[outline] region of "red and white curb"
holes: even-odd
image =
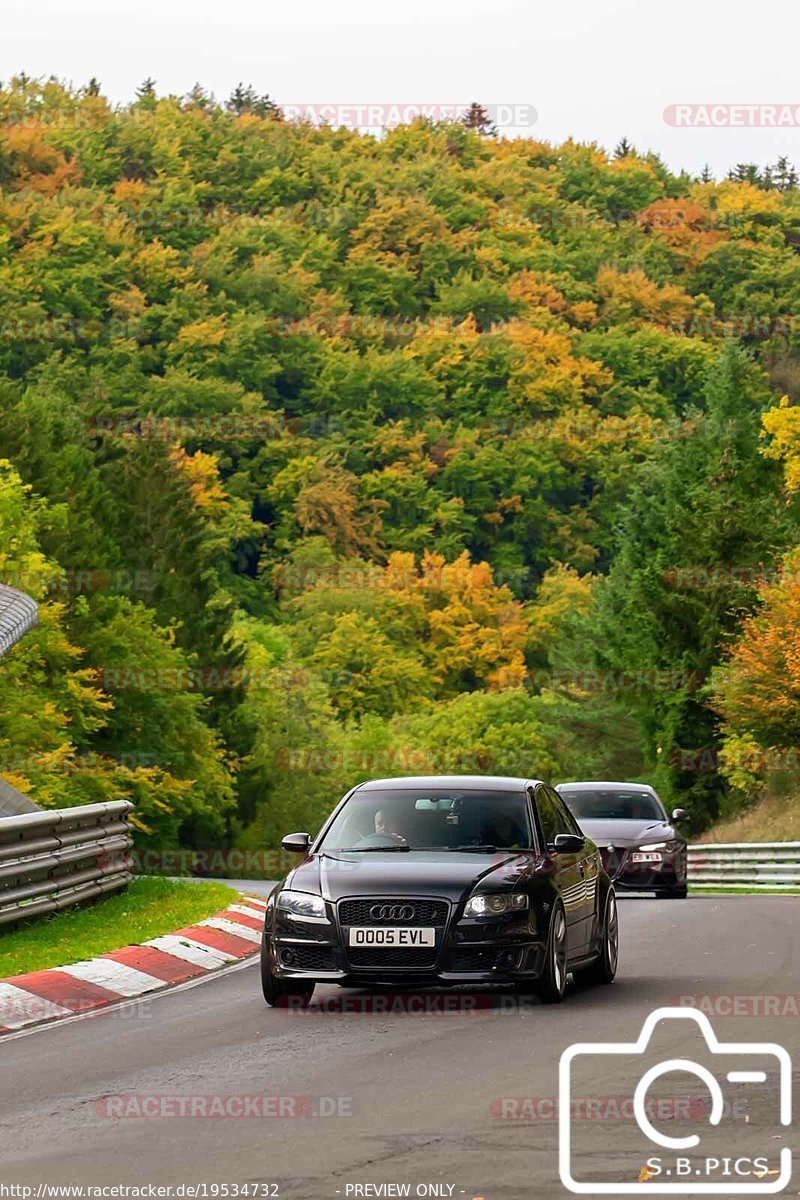
[[[31,1025],[101,1009],[113,1003],[161,990],[217,970],[255,953],[260,946],[266,903],[262,898],[243,896],[241,901],[199,923],[153,939],[58,969],[49,969],[0,980],[0,1036]]]

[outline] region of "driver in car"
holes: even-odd
[[[375,833],[392,839],[398,844],[406,844],[406,839],[399,833],[394,818],[380,810],[375,813],[374,821]]]

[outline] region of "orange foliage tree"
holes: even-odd
[[[713,673],[714,703],[724,719],[726,736],[723,754],[726,774],[735,785],[745,788],[772,766],[795,765],[795,756],[800,763],[800,674],[800,549],[788,556],[778,577],[762,583],[759,592],[762,607],[759,612],[745,621],[739,638],[730,652],[727,662]]]

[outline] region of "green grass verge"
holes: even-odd
[[[795,783],[784,792],[768,791],[755,806],[742,813],[720,821],[716,825],[696,839],[698,843],[742,843],[800,841],[800,797]],[[773,789],[778,785],[774,782]]]
[[[690,888],[689,893],[692,897],[728,895],[779,895],[800,896],[800,889],[743,887],[737,888],[720,886],[719,888]]]
[[[156,937],[205,918],[234,902],[239,893],[225,885],[207,882],[180,882],[152,877],[134,878],[126,890],[94,905],[71,909],[45,919],[38,919],[9,932],[0,931],[0,979],[28,972],[66,965]]]

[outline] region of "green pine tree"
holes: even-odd
[[[775,467],[759,453],[759,414],[770,398],[761,375],[742,348],[729,342],[707,377],[704,409],[689,413],[680,429],[641,470],[621,523],[618,553],[604,587],[599,588],[597,638],[598,660],[608,668],[632,673],[642,684],[631,696],[646,746],[666,797],[685,804],[700,827],[717,815],[724,787],[720,776],[713,770],[697,771],[691,754],[700,752],[704,764],[712,763],[720,743],[717,719],[705,701],[704,688],[722,646],[754,602],[754,572],[786,543],[791,525],[778,499]]]

